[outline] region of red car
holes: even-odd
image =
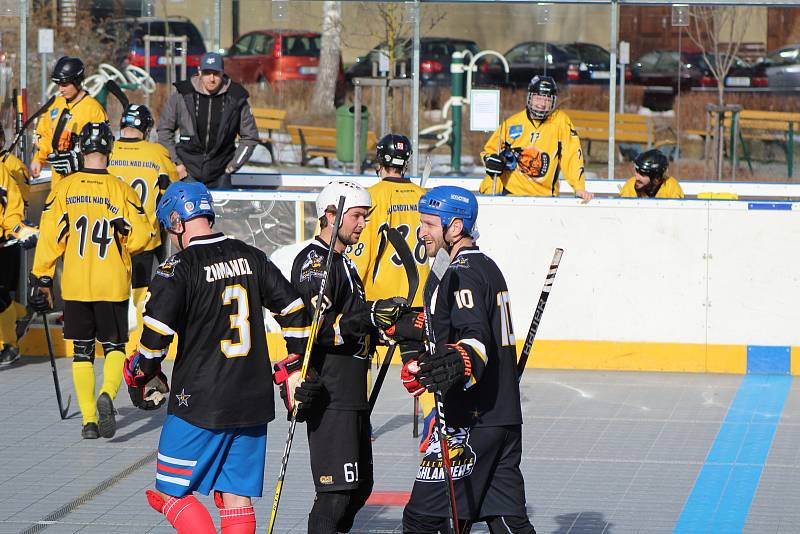
[[[319,68],[321,34],[302,30],[257,30],[241,36],[225,53],[225,73],[234,80],[243,83],[258,83],[264,88],[277,82],[294,80],[307,81],[315,81]],[[337,87],[344,84],[344,74],[340,57]]]

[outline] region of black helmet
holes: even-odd
[[[82,155],[98,152],[108,155],[112,152],[114,137],[108,122],[89,122],[82,128],[80,135],[79,144]]]
[[[552,111],[556,108],[557,102],[558,88],[554,79],[549,76],[542,76],[536,75],[531,80],[528,87],[528,92],[526,104],[527,110],[530,116],[539,120],[543,120],[547,118]],[[537,110],[533,108],[533,96],[542,96],[551,98],[550,107],[546,110]]]
[[[55,84],[74,83],[77,87],[82,83],[85,77],[85,70],[83,62],[78,58],[63,56],[57,62],[52,73],[51,79]]]
[[[668,158],[659,150],[653,149],[639,154],[634,161],[634,167],[637,173],[648,177],[652,180],[660,180],[665,176],[668,166]]]
[[[150,111],[146,106],[137,104],[129,104],[124,110],[121,117],[120,125],[120,129],[128,127],[137,129],[142,132],[145,138],[147,138],[150,130],[154,124],[154,120]]]
[[[404,172],[412,153],[412,148],[410,140],[405,135],[392,134],[388,134],[381,138],[376,147],[376,156],[378,164],[383,167],[400,169],[401,173]]]

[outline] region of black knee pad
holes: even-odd
[[[116,351],[120,352],[125,353],[126,343],[101,342],[102,347],[105,355],[107,355],[111,352]]]
[[[95,340],[74,340],[73,343],[74,354],[73,358],[73,362],[86,362],[93,363],[95,358]]]
[[[404,534],[434,534],[440,532],[449,532],[448,520],[444,518],[423,515],[409,512],[407,508],[403,511],[402,525]]]
[[[337,525],[347,513],[347,509],[351,499],[351,492],[323,492],[317,493],[308,521],[308,530],[309,534],[335,534],[338,532]]]
[[[341,533],[348,533],[352,528],[355,517],[359,511],[363,508],[372,492],[373,484],[372,480],[360,482],[358,489],[350,491],[350,499],[345,513],[340,519],[337,524],[337,531]]]
[[[520,534],[536,534],[533,526],[527,517],[523,516],[496,516],[486,520],[490,533],[495,534],[505,533]]]

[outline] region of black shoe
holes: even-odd
[[[104,438],[111,438],[115,435],[116,429],[115,412],[111,397],[106,393],[102,393],[97,400],[97,408],[99,419],[98,423],[100,435]]]
[[[9,345],[0,353],[0,366],[5,366],[10,365],[19,360],[20,356],[18,349],[14,347]]]
[[[99,439],[99,434],[98,427],[97,423],[91,422],[83,425],[81,434],[83,439]]]

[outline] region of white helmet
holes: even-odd
[[[344,195],[345,199],[343,213],[354,207],[371,207],[371,198],[369,193],[366,188],[356,183],[349,181],[336,181],[328,184],[320,193],[317,198],[316,203],[317,217],[320,218],[324,216],[325,212],[329,209],[335,210],[338,205],[339,197]]]

